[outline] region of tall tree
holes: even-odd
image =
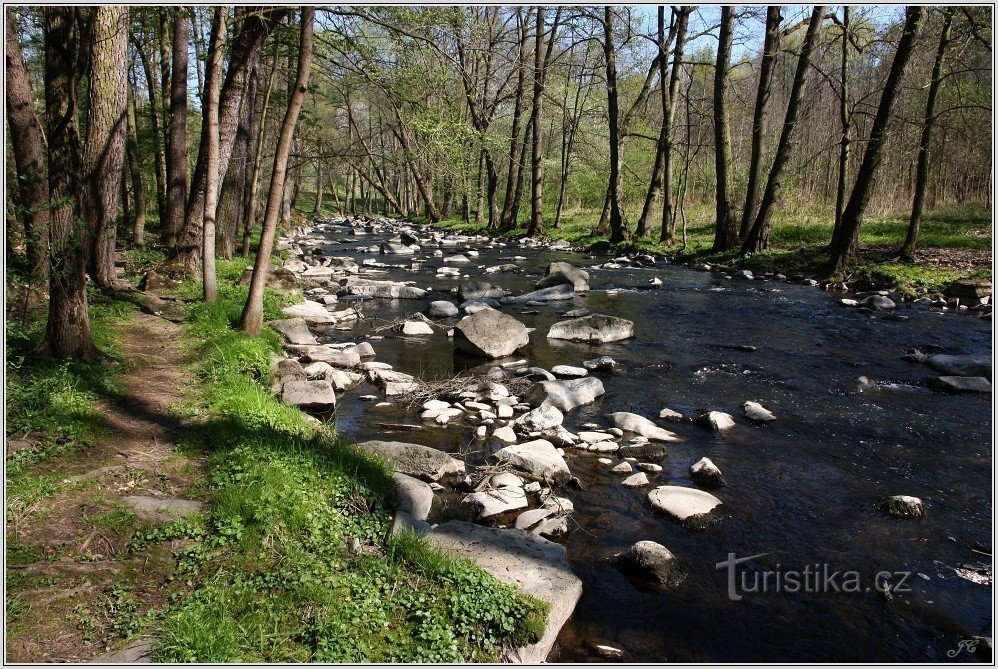
[[[249,293],[240,321],[240,328],[253,336],[259,336],[263,322],[263,298],[281,203],[290,151],[295,129],[307,89],[313,48],[313,29],[315,9],[307,6],[301,8],[298,62],[295,84],[282,125],[275,151],[273,167],[264,218],[260,246],[254,266]]]
[[[136,108],[134,96],[134,87],[130,84],[128,88],[127,107],[127,126],[126,149],[128,169],[132,185],[134,204],[132,227],[133,232],[132,239],[133,248],[141,248],[144,244],[144,239],[146,206],[142,183],[141,166],[138,153]]]
[[[544,42],[544,6],[538,6],[535,10],[535,42],[532,109],[531,183],[532,187],[531,216],[526,236],[531,237],[543,232],[543,208],[542,125],[543,102],[545,63],[542,55]]]
[[[764,149],[764,140],[766,132],[766,112],[779,48],[780,26],[782,19],[780,6],[769,6],[767,10],[763,51],[760,58],[759,79],[753,112],[751,149],[745,202],[742,210],[739,237],[744,240],[748,233],[757,211],[759,185]]]
[[[849,105],[848,61],[850,32],[850,6],[844,6],[841,28],[840,61],[839,106],[840,133],[838,167],[834,222],[833,231],[841,226],[841,219],[845,202],[850,155],[852,117]]]
[[[519,38],[518,42],[516,66],[517,74],[517,82],[514,94],[514,104],[510,135],[508,162],[503,208],[500,216],[499,229],[505,231],[515,228],[515,214],[513,208],[516,185],[518,181],[522,182],[519,170],[521,161],[520,153],[523,147],[520,126],[524,103],[526,82],[526,63],[528,44],[529,7],[525,18],[523,7],[518,7],[516,11]]]
[[[86,284],[86,243],[88,236],[82,219],[76,216],[74,204],[80,185],[78,177],[80,168],[78,114],[75,88],[78,40],[77,24],[72,7],[45,6],[43,10],[45,53],[45,113],[49,163],[48,174],[50,225],[50,293],[48,317],[43,350],[58,358],[97,359],[105,357],[93,342],[89,323]]]
[[[814,6],[808,24],[806,33],[801,46],[781,134],[768,177],[765,190],[752,226],[742,246],[742,253],[761,251],[768,248],[772,214],[780,191],[783,172],[790,155],[795,137],[794,132],[798,120],[806,76],[824,9],[822,6]]]
[[[900,251],[901,257],[908,260],[912,259],[917,243],[924,200],[928,177],[928,157],[936,115],[936,102],[942,79],[942,65],[950,40],[950,31],[954,10],[947,7],[942,12],[943,16],[938,45],[935,54],[926,103],[924,120],[920,137],[912,209],[905,240]]]
[[[48,281],[49,265],[49,191],[45,139],[35,107],[35,100],[20,44],[15,28],[11,8],[7,8],[5,33],[6,83],[6,105],[12,152],[17,172],[17,182],[12,195],[25,231],[30,287],[34,289]]]
[[[858,252],[858,239],[860,229],[870,198],[886,140],[892,109],[898,95],[900,82],[915,45],[924,10],[919,6],[907,6],[905,12],[905,20],[902,33],[881,96],[852,191],[843,213],[841,225],[834,235],[830,247],[831,256],[826,269],[829,275],[842,272],[848,263]]]
[[[683,57],[689,16],[694,9],[689,6],[683,6],[677,15],[677,35],[667,95],[663,89],[663,107],[664,113],[662,133],[664,137],[663,166],[663,200],[662,223],[660,233],[660,243],[673,244],[675,240],[675,219],[673,201],[672,172],[672,158],[674,139],[673,128],[680,75],[683,70]]]
[[[167,176],[167,214],[164,224],[169,248],[175,247],[184,224],[184,209],[187,196],[188,181],[187,158],[188,147],[187,126],[187,90],[189,27],[190,18],[178,12],[173,18],[172,45],[169,104],[169,128],[167,136],[166,162]]]
[[[737,244],[738,230],[731,209],[729,175],[731,163],[731,142],[727,106],[728,71],[733,38],[734,20],[733,6],[723,6],[721,10],[719,41],[715,64],[713,114],[715,157],[715,233],[712,251],[717,252],[727,251]]]
[[[614,25],[614,12],[612,6],[604,6],[603,29],[603,43],[606,77],[608,108],[609,142],[609,199],[610,203],[609,222],[611,243],[621,243],[627,238],[620,203],[620,136],[616,60],[616,52],[613,33]]]
[[[85,182],[81,194],[82,211],[92,235],[88,257],[88,270],[93,281],[102,288],[115,289],[120,284],[115,271],[116,224],[121,210],[121,183],[124,165],[127,118],[127,48],[128,12],[126,7],[99,6],[94,8],[90,26],[87,132],[81,167]]]
[[[241,247],[241,253],[243,257],[249,257],[252,227],[256,220],[256,216],[263,159],[263,148],[266,138],[266,131],[271,98],[276,79],[277,64],[279,60],[279,47],[275,44],[275,51],[259,117],[254,116],[254,121],[250,123],[253,161],[252,169],[249,176],[249,187],[246,192],[246,199],[243,206],[243,218],[242,225],[243,235]]]
[[[215,6],[213,15],[208,56],[203,106],[207,135],[206,177],[203,219],[202,250],[203,266],[203,297],[206,302],[214,302],[217,297],[217,289],[215,264],[216,221],[220,186],[219,177],[220,166],[219,147],[219,96],[227,28],[227,6]]]

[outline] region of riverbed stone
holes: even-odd
[[[508,356],[529,343],[528,329],[518,320],[494,309],[488,308],[461,319],[454,327],[454,344],[457,349],[469,354],[480,357],[497,358]]]
[[[492,436],[501,441],[506,443],[513,444],[517,443],[517,437],[512,427],[504,426],[496,429],[492,434]]]
[[[736,426],[733,417],[729,414],[717,411],[711,411],[701,416],[699,420],[702,424],[709,429],[715,431],[724,431]]]
[[[859,306],[875,310],[889,310],[897,308],[897,304],[887,296],[874,294],[876,295],[870,295],[859,302]]]
[[[538,439],[531,441],[505,447],[496,452],[494,457],[501,463],[505,463],[528,474],[533,478],[558,485],[562,485],[571,480],[572,476],[567,464],[551,442],[543,439]]]
[[[633,468],[631,464],[625,461],[618,464],[612,467],[610,471],[614,473],[623,474],[629,474],[633,472]]]
[[[322,380],[290,380],[283,384],[281,396],[282,403],[308,409],[326,409],[335,407],[336,401],[334,389],[328,381]]]
[[[465,464],[446,453],[423,445],[394,441],[372,440],[356,444],[357,450],[386,459],[394,470],[426,481],[435,481],[448,475],[465,472]]]
[[[522,488],[503,487],[476,492],[466,495],[462,500],[462,504],[473,507],[477,512],[477,519],[482,520],[494,516],[528,507],[528,501],[525,493]]]
[[[592,402],[605,392],[601,381],[595,377],[584,377],[586,378],[558,381],[543,381],[535,384],[526,397],[527,402],[533,406],[553,406],[564,412]]]
[[[422,321],[407,321],[403,323],[401,331],[405,335],[414,336],[433,335],[434,333],[432,326]]]
[[[575,294],[574,288],[570,285],[564,284],[557,285],[533,291],[517,296],[507,296],[500,299],[500,304],[524,304],[528,302],[544,302],[568,300],[573,298]]]
[[[930,356],[927,361],[930,367],[948,376],[966,376],[971,377],[975,376],[984,377],[990,380],[992,376],[992,363],[991,356],[985,355],[949,355],[940,354]]]
[[[554,339],[584,342],[596,345],[627,339],[634,336],[633,322],[622,318],[600,314],[593,314],[579,318],[558,322],[552,325],[547,335],[549,339]]]
[[[434,494],[428,483],[414,477],[396,471],[393,476],[399,501],[399,509],[404,511],[421,521],[425,521],[431,510]]]
[[[761,422],[766,422],[776,420],[776,416],[774,414],[757,402],[751,401],[746,401],[742,407],[745,414],[750,420]]]
[[[678,441],[679,437],[672,432],[657,426],[651,420],[636,414],[628,412],[614,412],[606,416],[616,428],[626,431],[635,433],[653,440],[667,442]]]
[[[967,392],[988,393],[992,392],[992,384],[987,378],[978,376],[977,377],[967,376],[940,376],[935,380],[935,384],[939,389],[952,392]]]
[[[589,275],[586,271],[579,269],[569,263],[560,261],[550,263],[547,270],[547,275],[535,284],[535,288],[540,289],[563,284],[567,285],[571,285],[576,292],[585,292],[589,290],[589,285],[588,283]]]
[[[315,345],[319,343],[309,329],[304,318],[298,317],[293,318],[277,320],[267,322],[267,325],[282,335],[288,343],[299,345]]]
[[[458,296],[464,303],[473,300],[481,300],[486,298],[497,299],[507,295],[509,292],[500,287],[487,282],[479,281],[467,281],[459,286],[458,291]]]
[[[621,481],[621,485],[628,487],[642,487],[649,484],[649,480],[645,472],[637,472]]]
[[[714,488],[726,485],[725,481],[719,468],[707,457],[704,457],[692,465],[689,471],[692,480],[698,485],[709,488]]]
[[[517,587],[521,592],[535,597],[550,604],[545,632],[536,644],[505,651],[502,659],[506,661],[532,664],[544,661],[554,644],[559,632],[572,613],[582,593],[582,581],[571,572],[564,547],[523,530],[490,528],[461,521],[449,521],[434,528],[427,536],[427,540],[436,547],[468,559],[501,581]]]
[[[566,365],[556,365],[552,367],[551,372],[555,377],[562,378],[580,378],[588,376],[588,370],[582,367],[577,367]]]
[[[903,495],[894,495],[881,500],[878,505],[878,508],[885,513],[892,516],[902,518],[919,518],[923,517],[925,512],[923,501],[919,498],[913,496]]]
[[[335,323],[337,319],[328,311],[324,305],[318,302],[305,299],[304,303],[283,307],[282,312],[291,317],[300,317],[304,319],[308,325],[320,325],[324,324]]]
[[[420,299],[426,295],[426,290],[400,282],[355,278],[347,278],[340,281],[341,290],[343,294],[386,299]]]
[[[430,302],[427,312],[430,317],[435,318],[449,318],[457,316],[459,314],[459,310],[457,306],[450,302],[445,300],[439,300]]]
[[[565,417],[558,408],[549,405],[536,408],[514,420],[515,425],[528,432],[550,429],[561,425]]]
[[[664,513],[669,517],[684,524],[688,523],[695,524],[721,505],[721,500],[706,492],[698,489],[669,485],[663,485],[655,488],[648,493],[648,498],[653,508]]]
[[[539,508],[526,511],[518,515],[514,524],[515,528],[524,530],[528,530],[555,513],[552,509]]]
[[[354,368],[359,366],[361,362],[361,358],[356,351],[336,348],[331,346],[317,346],[313,348],[310,348],[308,352],[303,358],[306,362],[324,362],[334,367],[345,368]]]
[[[645,540],[637,542],[627,549],[614,555],[609,559],[610,563],[624,574],[663,585],[676,586],[684,580],[687,573],[673,553],[657,542]]]

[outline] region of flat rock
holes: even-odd
[[[984,377],[990,380],[992,376],[992,361],[990,356],[984,355],[940,355],[929,356],[927,362],[932,368],[948,376]]]
[[[282,335],[288,343],[299,345],[316,345],[318,342],[308,327],[304,318],[298,317],[294,318],[270,321],[266,324]]]
[[[621,485],[628,487],[642,487],[649,484],[649,480],[646,473],[644,471],[635,473],[621,481]]]
[[[490,528],[460,521],[451,521],[435,527],[426,537],[430,544],[470,560],[499,580],[517,587],[521,592],[535,597],[550,604],[545,632],[538,643],[508,651],[503,656],[504,661],[523,663],[539,663],[546,659],[562,627],[571,615],[582,593],[582,582],[571,572],[564,547],[523,530]]]
[[[341,280],[342,292],[348,295],[389,299],[420,299],[426,296],[426,290],[399,282],[373,280],[369,279],[349,278]]]
[[[464,473],[465,463],[455,459],[446,453],[429,447],[405,442],[373,440],[356,444],[356,448],[363,452],[377,456],[387,460],[394,470],[420,479],[434,481],[451,474]]]
[[[635,433],[653,440],[668,442],[680,440],[677,435],[656,425],[650,420],[637,414],[626,412],[615,412],[606,416],[613,423],[616,428],[626,431]]]
[[[707,515],[722,503],[719,499],[707,492],[693,488],[678,486],[664,485],[655,488],[648,493],[648,498],[653,508],[664,513],[671,518],[684,523],[696,520],[698,516]]]
[[[992,392],[992,384],[986,377],[956,376],[938,376],[935,382],[936,386],[943,390],[954,392],[969,392],[988,393]]]
[[[521,513],[516,519],[514,526],[518,529],[529,530],[543,520],[554,514],[553,509],[538,508]]]
[[[560,378],[580,378],[588,376],[588,370],[582,367],[577,367],[566,365],[556,365],[551,368],[551,371],[554,376]]]
[[[469,494],[463,498],[462,503],[474,507],[478,513],[477,519],[482,520],[497,515],[528,507],[526,494],[522,488],[513,488],[505,487],[481,491]]]
[[[558,322],[552,325],[547,335],[549,339],[557,339],[584,342],[597,345],[630,338],[634,336],[632,321],[612,316],[597,314],[593,314],[579,318]]]
[[[557,285],[529,292],[525,294],[517,296],[508,296],[500,299],[501,304],[523,304],[529,302],[541,302],[558,301],[572,299],[576,293],[572,285],[562,284]]]
[[[572,475],[564,458],[557,450],[551,442],[543,439],[539,439],[505,447],[496,452],[494,457],[501,463],[506,463],[534,478],[558,485],[564,484],[571,480]]]
[[[119,649],[100,655],[89,661],[89,663],[100,664],[121,664],[152,663],[155,642],[153,638],[148,636],[144,636],[127,644]]]
[[[140,496],[128,496],[121,498],[123,502],[132,508],[139,519],[151,522],[167,522],[175,520],[184,516],[200,512],[203,506],[201,502],[190,500],[166,497]]]
[[[553,406],[564,412],[592,402],[599,396],[605,393],[602,382],[597,377],[585,377],[585,378],[560,381],[542,381],[534,384],[525,400],[533,406]]]
[[[323,304],[313,301],[307,300],[301,304],[294,305],[282,308],[282,312],[287,315],[293,317],[301,317],[310,325],[317,325],[335,323],[337,319],[329,312]]]
[[[335,407],[336,401],[334,389],[328,381],[322,380],[291,380],[285,382],[282,387],[281,400],[283,404],[305,408],[322,409]]]

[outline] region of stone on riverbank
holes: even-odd
[[[491,308],[486,308],[462,319],[454,326],[454,344],[457,349],[469,354],[481,357],[498,358],[508,356],[529,343],[528,329],[516,319]]]
[[[555,339],[585,342],[596,345],[630,338],[634,336],[632,321],[602,314],[594,314],[580,318],[558,322],[552,325],[547,335],[549,339]]]
[[[671,518],[683,524],[699,525],[701,521],[717,507],[721,505],[721,501],[709,493],[698,489],[679,486],[666,485],[657,487],[648,493],[648,498],[653,508],[664,513]]]
[[[420,521],[425,521],[431,510],[434,494],[428,483],[414,477],[396,471],[393,476],[396,486],[396,490],[399,500],[399,509],[408,513]]]
[[[335,393],[332,386],[328,381],[290,380],[283,383],[281,398],[282,403],[303,408],[324,409],[335,407],[336,401]]]
[[[417,444],[394,441],[372,440],[356,444],[357,450],[386,459],[394,470],[424,480],[435,481],[447,475],[465,472],[465,463],[455,459],[445,452]]]
[[[614,555],[609,559],[610,563],[624,574],[663,585],[674,586],[679,585],[685,578],[687,574],[673,553],[660,544],[652,541],[639,541],[626,550]]]
[[[334,323],[337,321],[336,317],[328,311],[324,305],[318,302],[307,300],[303,303],[289,306],[282,309],[283,313],[291,317],[302,317],[308,325],[320,325]]]
[[[267,322],[267,325],[282,335],[288,343],[298,345],[316,345],[319,343],[309,329],[304,318],[298,317],[293,318],[277,320]]]
[[[500,463],[506,463],[528,474],[534,478],[557,485],[562,485],[571,480],[572,476],[567,464],[551,442],[541,439],[505,447],[496,452],[494,456]]]
[[[616,412],[605,415],[616,427],[625,431],[635,433],[653,440],[667,442],[678,441],[679,437],[674,433],[659,427],[650,420],[637,414],[626,412]]]
[[[599,396],[605,393],[602,382],[597,377],[586,377],[579,379],[560,381],[543,381],[535,384],[525,398],[530,405],[539,407],[548,406],[553,406],[564,412],[592,402]]]

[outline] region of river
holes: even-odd
[[[992,488],[991,395],[939,393],[931,389],[932,369],[900,358],[910,349],[959,354],[991,354],[992,325],[976,317],[901,304],[904,320],[840,306],[838,294],[788,282],[732,279],[659,261],[654,267],[599,269],[606,259],[575,252],[475,243],[480,256],[461,271],[518,293],[530,290],[552,260],[567,261],[590,272],[591,292],[545,306],[506,306],[502,309],[535,330],[518,356],[546,369],[609,354],[620,364],[614,373],[601,376],[606,394],[567,415],[565,425],[574,432],[587,422],[604,424],[603,412],[629,411],[655,419],[664,406],[692,417],[713,409],[733,414],[737,426],[719,434],[692,423],[663,424],[683,438],[670,446],[651,484],[690,485],[688,468],[706,455],[722,470],[727,485],[713,492],[725,503],[719,522],[701,531],[689,531],[652,511],[645,488],[625,488],[594,453],[568,451],[567,460],[583,488],[560,491],[576,505],[564,543],[572,568],[584,583],[584,594],[549,660],[566,662],[605,661],[590,649],[597,642],[621,648],[630,662],[900,662],[981,661],[981,656],[959,648],[961,640],[992,635],[991,585],[962,578],[954,569],[991,562]],[[317,231],[323,253],[390,264],[372,278],[413,281],[432,290],[424,300],[368,300],[362,306],[365,317],[350,329],[328,332],[323,341],[358,341],[389,320],[424,310],[430,300],[458,298],[446,293],[460,281],[435,275],[443,260],[424,247],[416,256],[423,266],[412,270],[413,256],[378,255],[358,250],[387,240],[387,235],[351,235],[349,226],[325,226]],[[365,385],[343,396],[335,412],[338,428],[357,440],[379,438],[416,442],[449,451],[465,450],[474,442],[470,427],[399,429],[392,425],[420,420],[358,399],[377,390]],[[445,333],[411,338],[387,330],[374,344],[380,361],[427,380],[447,378],[462,368]],[[654,540],[669,548],[690,569],[688,579],[672,590],[638,588],[604,559],[640,540]],[[566,310],[580,307],[633,320],[635,338],[598,347],[548,341],[544,333]],[[831,584],[794,591],[785,583],[748,591],[761,572],[788,573],[807,569],[859,579],[861,592],[834,592]],[[913,495],[925,501],[926,517],[914,521],[888,517],[874,508],[878,499],[895,494]],[[716,567],[730,556],[761,556],[737,568],[738,602],[729,597],[728,569]],[[754,425],[741,414],[745,400],[759,401],[779,418],[774,422]],[[517,255],[522,272],[484,276],[478,267],[511,262]],[[873,585],[878,572],[889,572],[898,591],[887,597]],[[878,381],[878,388],[856,392],[860,375]],[[755,346],[752,352],[723,347],[732,344]],[[663,285],[648,289],[653,276]]]

